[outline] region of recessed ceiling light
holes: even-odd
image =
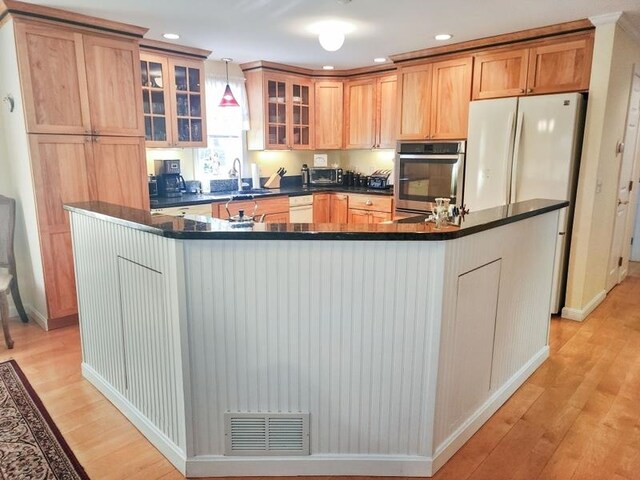
[[[180,38],[180,35],[173,33],[166,33],[162,35],[165,39],[174,40],[176,40]]]
[[[387,61],[387,59],[383,57],[377,57],[376,59],[375,57],[373,61],[376,63],[383,63]]]
[[[333,70],[334,68],[335,67],[330,65],[327,65],[323,66],[323,69],[326,70]]]
[[[450,34],[439,34],[435,36],[435,38],[436,40],[441,41],[448,40],[452,38],[452,35]]]

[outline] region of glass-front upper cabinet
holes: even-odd
[[[206,129],[203,62],[184,58],[152,54],[147,52],[141,52],[141,80],[143,96],[143,111],[145,123],[145,131],[146,147],[206,147]]]
[[[172,87],[175,102],[176,138],[178,144],[185,146],[206,146],[204,103],[204,75],[202,62],[177,59],[170,60],[173,77]]]
[[[312,89],[311,85],[292,82],[292,135],[291,144],[292,148],[311,148],[311,136],[310,132],[311,128],[310,118]]]
[[[311,127],[313,87],[311,82],[296,77],[275,75],[265,75],[266,100],[266,115],[265,148],[272,149],[312,149],[312,142]]]
[[[165,58],[141,54],[141,65],[142,87],[143,109],[145,128],[145,139],[148,146],[169,146],[168,133],[167,110],[166,106],[167,102],[168,73],[167,62]]]
[[[286,82],[274,79],[271,79],[267,81],[267,126],[268,124],[266,143],[268,148],[288,148],[287,127],[287,101]]]

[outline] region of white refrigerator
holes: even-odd
[[[470,103],[469,124],[465,170],[464,203],[470,212],[537,198],[567,200],[571,202],[570,207],[561,211],[557,244],[551,309],[553,313],[558,313],[562,305],[566,281],[569,241],[584,125],[585,99],[580,93],[548,95],[475,101]]]

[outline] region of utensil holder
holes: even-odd
[[[279,174],[274,172],[266,182],[264,185],[264,188],[271,189],[275,189],[280,188],[280,182],[281,178]]]

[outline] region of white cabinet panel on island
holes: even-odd
[[[79,297],[84,375],[106,395],[182,473],[190,477],[278,475],[372,475],[425,477],[435,473],[548,356],[547,337],[558,210],[566,203],[542,201],[546,209],[538,213],[528,205],[509,207],[509,212],[522,211],[517,220],[499,220],[487,228],[473,227],[472,233],[456,236],[474,223],[472,213],[464,226],[435,230],[421,222],[368,225],[339,225],[331,232],[301,230],[298,224],[257,224],[243,233],[218,218],[205,223],[183,217],[155,222],[149,212],[124,210],[109,204],[97,205],[97,213],[70,206]],[[229,414],[277,417],[281,414],[309,416],[309,454],[229,454],[225,447],[229,433],[224,420]],[[405,233],[424,231],[423,237],[407,238]]]

